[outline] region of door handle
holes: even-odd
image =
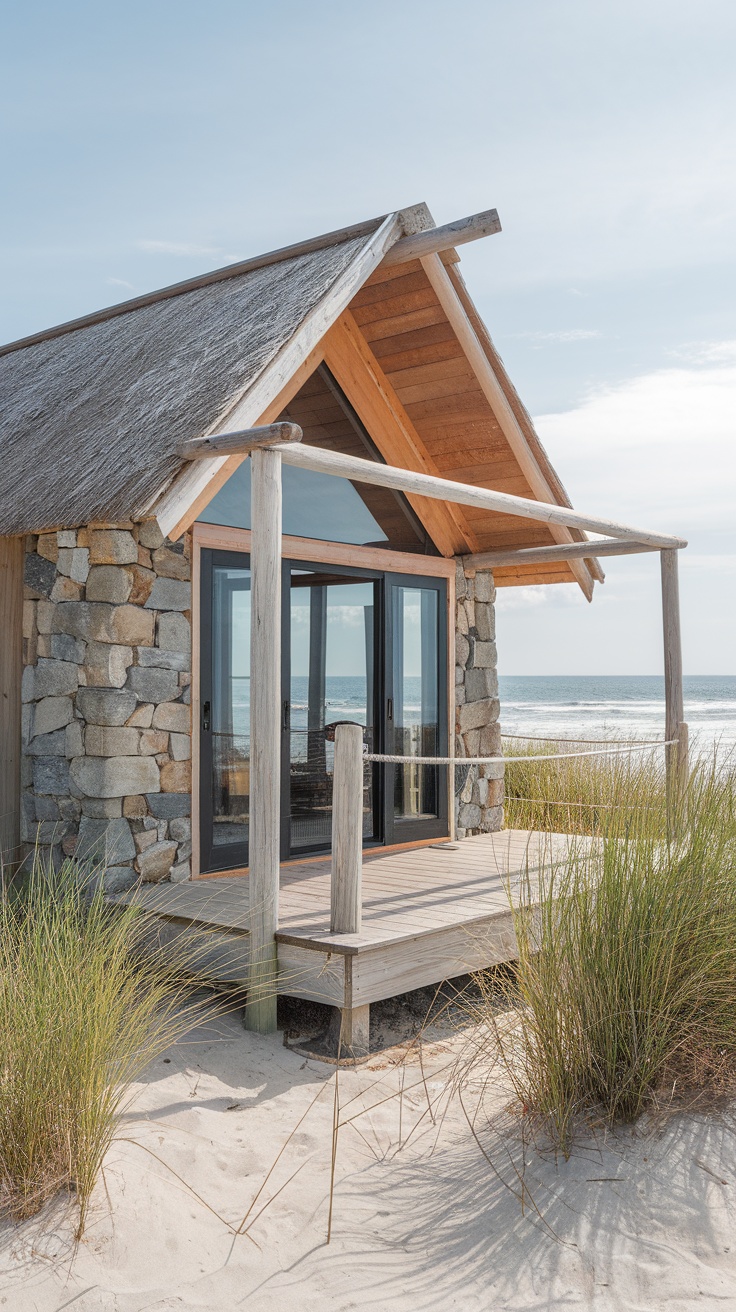
[[[288,731],[290,726],[290,704],[289,700],[285,700],[282,704],[282,731]]]
[[[210,725],[211,705],[210,701],[204,701],[202,708],[202,730],[206,732],[210,732]]]
[[[387,702],[387,717],[388,721],[393,722],[393,699],[388,697]]]

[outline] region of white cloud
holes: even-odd
[[[135,290],[135,286],[126,280],[114,277],[108,277],[106,281],[108,285],[123,287],[124,289]]]
[[[690,348],[690,365],[662,369],[592,392],[570,411],[539,416],[536,422],[539,433],[577,506],[594,513],[676,533],[704,531],[730,534],[736,518],[736,342],[718,342]]]

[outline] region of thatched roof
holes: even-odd
[[[0,349],[0,461],[0,534],[14,534],[97,521],[114,522],[143,514],[183,464],[176,453],[186,440],[204,434],[263,370],[337,280],[354,262],[382,222],[378,219],[286,251],[178,285]]]

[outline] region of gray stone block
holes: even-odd
[[[174,761],[185,761],[191,759],[191,738],[189,734],[185,734],[171,733],[169,737],[169,750]]]
[[[128,670],[133,662],[133,647],[107,643],[91,642],[88,647],[85,663],[85,673],[88,686],[121,688],[125,684]]]
[[[191,663],[191,654],[187,651],[163,650],[157,647],[140,647],[138,651],[138,666],[145,668],[162,668],[177,671],[189,671]]]
[[[81,815],[81,803],[76,797],[58,798],[58,805],[60,814],[63,819],[77,825]]]
[[[34,700],[35,692],[35,667],[28,665],[24,667],[21,684],[21,697],[22,703],[28,703]]]
[[[65,633],[86,641],[117,643],[124,645],[151,645],[153,638],[153,618],[140,607],[128,605],[115,606],[104,602],[72,601],[58,603],[53,618],[53,632]]]
[[[190,708],[179,701],[162,703],[154,709],[152,724],[153,728],[178,733],[190,733]]]
[[[496,669],[497,665],[497,650],[495,642],[491,641],[487,641],[473,640],[471,646],[469,668]]]
[[[77,666],[69,662],[44,658],[40,658],[37,662],[35,669],[34,688],[34,695],[37,700],[51,696],[56,696],[75,693],[79,685],[79,675]]]
[[[175,611],[187,611],[192,608],[191,583],[167,578],[157,578],[152,591],[144,607],[150,610]]]
[[[483,832],[497,832],[504,828],[504,815],[502,806],[496,807],[488,807],[484,812],[482,819],[482,828]]]
[[[95,819],[83,815],[80,825],[78,841],[75,856],[80,860],[90,860],[100,863],[120,865],[135,858],[136,852],[135,845],[128,821],[121,817],[113,819]]]
[[[117,605],[126,603],[131,593],[133,585],[133,575],[130,569],[123,566],[105,565],[99,565],[91,568],[87,582],[86,595],[87,600],[93,602],[105,602]]]
[[[54,756],[66,756],[66,733],[64,728],[57,731],[33,738],[26,748],[26,754],[33,757]]]
[[[57,821],[62,818],[58,802],[55,798],[47,795],[39,795],[35,797],[35,818],[39,821]]]
[[[191,818],[178,817],[171,820],[168,827],[171,838],[178,843],[183,844],[191,842],[192,829]]]
[[[479,602],[475,604],[475,620],[474,625],[477,636],[481,641],[492,641],[495,637],[495,614],[493,606]]]
[[[68,547],[72,548],[76,547],[77,539],[77,535],[76,530],[59,530],[56,534],[57,545],[60,549]]]
[[[151,550],[160,547],[164,541],[164,537],[155,518],[140,524],[138,537],[141,545]]]
[[[151,882],[156,883],[167,877],[175,860],[177,849],[177,843],[165,840],[153,844],[137,855],[135,864],[143,882]]]
[[[145,796],[148,806],[153,816],[159,819],[170,819],[191,816],[191,798],[190,794],[164,793],[152,793]]]
[[[69,795],[71,784],[69,763],[64,756],[37,757],[33,764],[33,786],[35,793],[62,796]]]
[[[153,551],[152,557],[153,568],[159,576],[173,579],[189,581],[191,576],[189,562],[182,552],[174,549],[170,546],[163,546]]]
[[[455,643],[455,658],[458,665],[463,667],[467,665],[470,651],[470,645],[468,639],[464,634],[457,633]]]
[[[139,881],[139,876],[132,865],[128,866],[110,866],[103,875],[102,882],[105,893],[112,895],[130,891]]]
[[[50,733],[67,725],[73,716],[73,704],[70,696],[48,696],[37,702],[34,709],[33,722],[33,736]]]
[[[55,563],[33,553],[26,553],[24,564],[24,582],[26,586],[38,594],[48,597],[53,587],[57,572]]]
[[[488,699],[467,703],[459,707],[457,713],[458,726],[462,734],[472,729],[483,728],[495,722],[498,717],[499,705],[497,700]]]
[[[137,702],[135,694],[128,690],[85,688],[79,690],[77,697],[77,705],[85,719],[89,723],[108,726],[119,726],[125,724],[135,709]]]
[[[84,750],[83,746],[82,721],[75,719],[66,726],[65,741],[65,755],[70,759],[76,756],[82,755]]]
[[[191,648],[191,626],[189,621],[183,614],[172,611],[163,613],[159,616],[157,628],[157,643],[162,649],[189,652]]]
[[[469,703],[487,698],[496,698],[498,694],[498,679],[495,669],[471,669],[466,672],[465,681],[466,699]]]
[[[140,757],[127,756],[110,758],[102,757],[76,757],[71,764],[71,777],[85,796],[102,798],[119,797],[143,793],[155,793],[160,789],[159,770],[153,757]]]
[[[492,603],[495,598],[495,586],[492,573],[488,571],[477,571],[475,578],[475,598],[476,602]]]
[[[86,643],[68,634],[62,633],[51,634],[51,655],[54,659],[79,664],[83,663],[86,651]]]
[[[171,883],[178,883],[188,881],[191,877],[191,861],[188,859],[177,862],[171,869],[169,877]]]
[[[139,755],[140,731],[135,728],[101,726],[91,724],[86,729],[84,736],[85,750],[87,756],[96,757],[112,757],[135,756]]]
[[[460,806],[458,821],[460,825],[466,829],[475,829],[480,827],[481,821],[481,811],[480,807],[471,803],[467,803]]]
[[[81,803],[81,811],[83,815],[97,819],[113,819],[122,816],[122,798],[96,798],[84,797]]]
[[[139,666],[133,666],[128,673],[126,687],[135,693],[138,699],[143,702],[163,703],[172,700],[179,696],[179,687],[176,672],[168,669],[146,668]]]
[[[94,565],[101,564],[121,564],[136,563],[138,558],[138,549],[137,544],[131,533],[126,530],[116,530],[104,529],[91,531],[89,537],[90,562]]]

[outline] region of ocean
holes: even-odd
[[[502,729],[506,734],[569,738],[664,738],[664,682],[661,676],[506,676],[499,677]],[[706,749],[716,741],[726,748],[736,744],[736,676],[685,676],[684,681],[684,708],[692,742]]]
[[[502,731],[510,735],[589,739],[620,738],[664,738],[664,689],[662,676],[505,676],[499,678]],[[705,748],[718,741],[724,748],[736,745],[736,676],[686,676],[684,680],[685,715],[693,743]],[[366,679],[355,676],[328,676],[326,683],[326,721],[352,719],[365,723]],[[297,736],[306,729],[307,679],[292,679],[291,725]],[[247,736],[248,717],[248,680],[233,680],[235,733]],[[420,679],[406,679],[404,712],[406,725],[420,723]]]

